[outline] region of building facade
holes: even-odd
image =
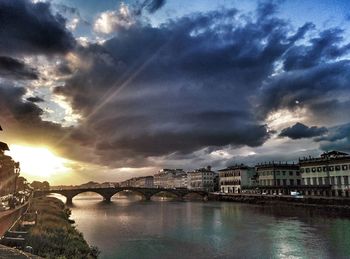
[[[176,184],[178,184],[179,180],[174,180],[178,177],[187,174],[182,170],[184,169],[163,169],[158,172],[158,173],[154,175],[154,187],[157,188],[176,188]]]
[[[188,177],[187,179],[187,175],[184,171],[184,173],[175,175],[174,178],[174,187],[177,188],[187,188],[188,183],[187,181]]]
[[[224,169],[219,170],[220,192],[225,193],[241,193],[242,189],[246,187],[249,187],[253,185],[253,183],[252,179],[253,179],[255,174],[255,170],[253,167],[249,167],[245,165],[241,164],[242,165],[237,165],[228,167]]]
[[[146,176],[144,177],[140,177],[136,178],[135,185],[134,187],[145,188],[154,188],[154,180],[153,176]]]
[[[191,190],[213,192],[215,186],[214,182],[216,174],[215,172],[211,171],[211,167],[209,166],[205,168],[203,168],[197,169],[193,171],[187,173],[188,180],[188,184],[187,188]]]
[[[283,194],[290,194],[291,191],[296,189],[302,185],[302,180],[299,165],[297,164],[269,162],[267,163],[255,165],[255,169],[257,174],[258,180],[259,189],[270,194],[274,193]]]
[[[324,153],[318,158],[304,158],[299,160],[300,168],[303,184],[303,185],[311,187],[318,187],[317,189],[313,189],[307,194],[311,195],[334,196],[341,196],[350,197],[350,186],[349,182],[350,174],[350,155],[346,153],[337,151],[332,151]]]

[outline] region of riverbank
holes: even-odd
[[[276,206],[280,205],[315,208],[323,210],[327,210],[329,212],[350,214],[350,198],[324,197],[299,197],[287,196],[265,195],[243,194],[210,194],[208,199],[214,201],[219,201],[236,202],[253,204],[262,205],[271,205]]]
[[[26,253],[17,249],[11,248],[1,245],[0,246],[0,258],[4,258],[19,259],[41,259],[41,257]]]
[[[61,200],[51,197],[41,197],[39,198],[34,198],[31,202],[29,212],[37,212],[38,215],[37,220],[37,224],[29,229],[26,245],[31,246],[35,254],[45,258],[58,258],[62,259],[67,258],[71,259],[90,258],[90,259],[97,258],[99,252],[97,248],[89,246],[85,240],[82,233],[78,231],[74,225],[74,221],[70,220],[71,211],[65,205]]]

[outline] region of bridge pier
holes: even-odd
[[[150,201],[152,196],[153,195],[144,195],[143,200],[146,201]]]
[[[105,195],[103,197],[103,201],[106,202],[111,202],[111,197],[113,196],[107,195],[109,196]]]
[[[72,205],[73,202],[72,201],[73,197],[71,196],[66,196],[66,204],[68,205]]]

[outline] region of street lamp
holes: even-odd
[[[18,162],[17,161],[14,165],[15,180],[14,191],[14,195],[16,195],[17,189],[17,180],[20,173],[20,163]]]

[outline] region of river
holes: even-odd
[[[109,203],[105,203],[94,197],[80,196],[73,199],[72,218],[90,245],[97,246],[101,251],[101,258],[190,258],[350,258],[350,219],[321,214],[314,210],[298,208],[276,208],[245,204],[222,202],[132,201],[128,199],[116,199]]]

